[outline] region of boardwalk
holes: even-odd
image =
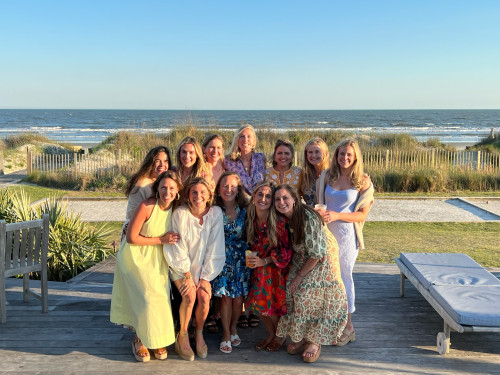
[[[49,314],[42,314],[38,300],[22,303],[21,280],[7,279],[7,309],[7,323],[0,326],[0,374],[150,374],[154,373],[209,374],[328,374],[390,374],[394,373],[413,374],[500,374],[500,335],[489,333],[452,334],[451,353],[445,356],[438,355],[435,348],[436,335],[442,328],[442,319],[407,281],[406,298],[399,298],[399,273],[395,265],[357,264],[355,270],[355,281],[357,289],[357,311],[354,316],[357,338],[356,342],[343,347],[324,347],[320,359],[315,364],[306,365],[296,356],[289,356],[284,349],[277,353],[255,352],[252,345],[264,334],[264,328],[239,329],[243,342],[229,356],[218,351],[219,336],[206,334],[209,351],[208,359],[188,363],[179,359],[171,346],[167,361],[152,360],[145,364],[137,363],[132,355],[130,345],[133,335],[126,329],[109,323],[109,309],[114,262],[106,261],[68,283],[49,283]]]

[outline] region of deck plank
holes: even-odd
[[[442,319],[410,283],[406,284],[405,298],[399,298],[399,271],[395,265],[356,264],[354,276],[356,286],[357,308],[353,318],[357,333],[355,342],[343,347],[324,346],[319,361],[311,365],[304,364],[298,356],[290,356],[283,350],[277,353],[255,352],[252,345],[266,334],[263,327],[240,329],[239,333],[243,341],[229,356],[218,351],[219,335],[205,334],[210,354],[205,360],[197,359],[190,363],[180,360],[170,345],[168,361],[152,360],[146,364],[136,363],[130,349],[133,333],[109,322],[109,313],[113,264],[108,263],[70,283],[49,283],[49,313],[42,314],[37,299],[22,303],[22,280],[7,279],[7,323],[0,326],[0,374],[146,374],[162,373],[221,374],[254,374],[258,372],[269,374],[357,374],[362,373],[379,374],[396,373],[429,374],[500,374],[500,335],[493,333],[452,333],[450,354],[443,356],[438,355],[435,347],[436,335],[442,328]],[[35,290],[38,282],[32,281]]]

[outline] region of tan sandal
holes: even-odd
[[[304,348],[307,343],[305,340],[302,340],[302,343],[298,342],[296,343],[292,343],[287,346],[287,352],[292,355],[295,355],[300,353],[304,351]]]
[[[181,359],[189,361],[193,361],[194,359],[194,353],[190,347],[188,350],[183,350],[180,345],[179,340],[179,336],[183,336],[187,335],[187,331],[183,333],[179,332],[176,339],[175,344],[175,350]]]
[[[135,336],[132,342],[132,348],[135,359],[139,362],[148,362],[150,359],[150,355],[149,351],[142,343],[138,336]],[[140,344],[139,348],[137,350],[136,348],[136,344]]]
[[[338,346],[344,346],[350,342],[355,342],[355,330],[349,331],[344,330],[341,336],[341,338],[341,339],[337,340],[337,341],[335,345]],[[345,338],[342,339],[342,337],[343,337]]]
[[[318,349],[315,354],[311,357],[306,357],[303,355],[307,352],[307,348],[302,355],[303,361],[307,363],[314,363],[319,358],[321,351],[321,345],[312,343],[308,343],[311,345],[317,345],[318,347]]]
[[[168,354],[166,349],[164,346],[163,348],[153,349],[153,353],[155,358],[159,360],[163,360],[167,359]]]
[[[199,357],[203,359],[207,357],[208,352],[208,348],[206,344],[201,345],[199,346],[196,339],[196,352]],[[203,330],[196,330],[196,338],[198,335],[202,335],[203,337]]]

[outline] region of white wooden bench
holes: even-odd
[[[400,296],[404,296],[405,279],[409,280],[444,320],[444,330],[437,335],[437,347],[439,354],[445,354],[449,352],[450,344],[450,334],[452,330],[460,333],[467,332],[500,332],[500,280],[483,268],[471,258],[464,254],[448,253],[401,253],[399,258],[394,258],[401,272]]]
[[[44,214],[42,218],[30,221],[6,224],[5,220],[0,220],[0,323],[6,323],[6,311],[5,278],[23,274],[23,296],[24,302],[27,302],[30,294],[40,299],[42,307],[42,312],[46,313],[48,309],[47,263],[48,244],[49,236],[49,219],[48,214]],[[41,280],[41,293],[39,294],[29,289],[29,274],[32,272],[38,272]]]

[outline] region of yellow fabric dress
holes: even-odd
[[[168,266],[164,257],[162,245],[132,245],[123,240],[118,253],[113,285],[110,318],[111,322],[122,324],[133,327],[144,345],[151,349],[166,347],[175,341],[173,321],[169,296],[170,286]],[[148,237],[160,237],[170,229],[171,224],[172,210],[162,211],[157,202],[150,217],[143,225],[139,234]]]

